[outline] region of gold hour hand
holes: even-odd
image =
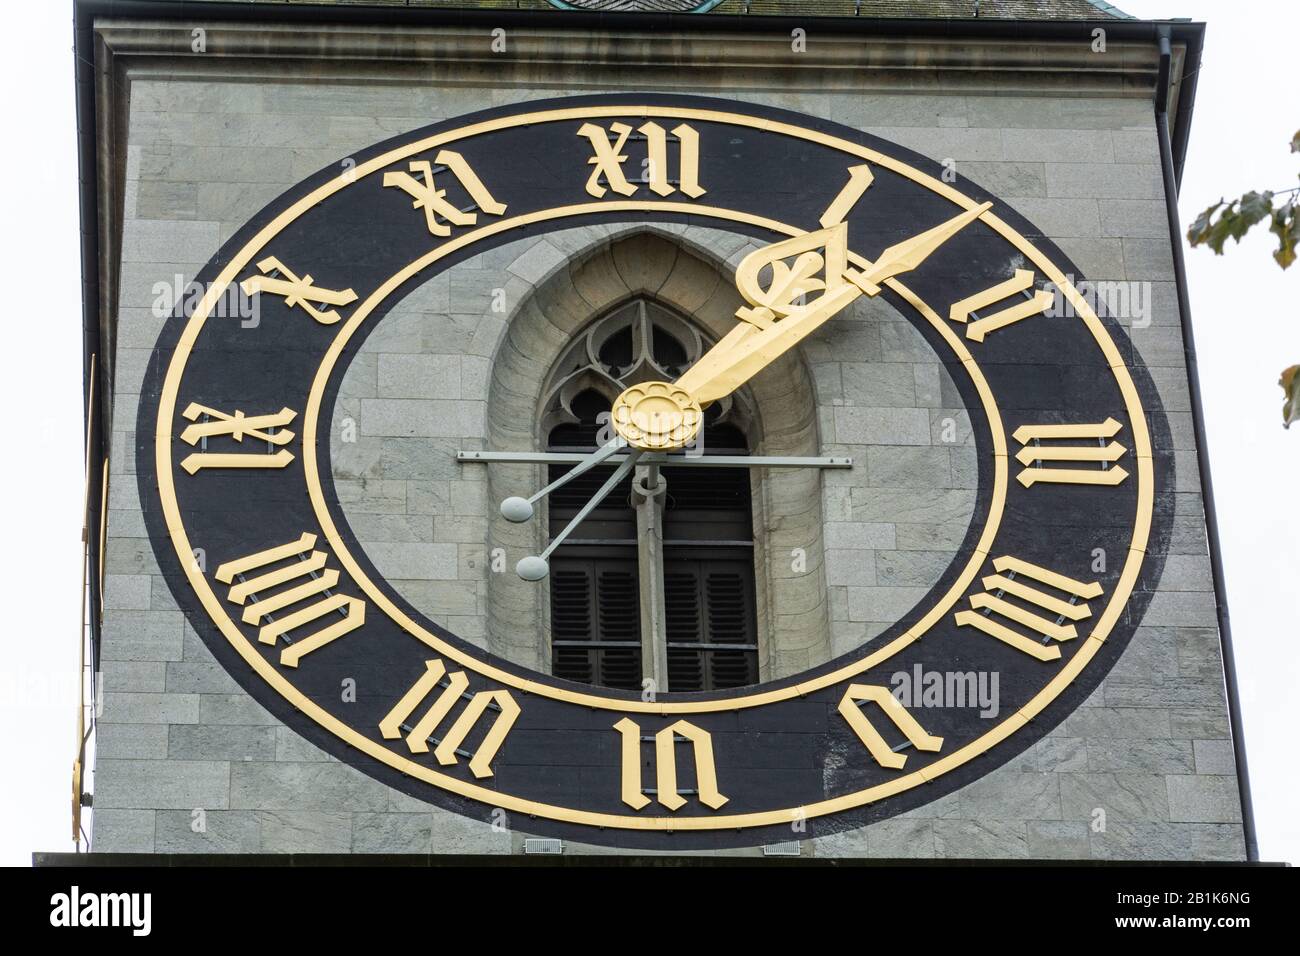
[[[755,250],[743,259],[736,272],[737,289],[750,304],[736,311],[741,322],[674,383],[644,383],[627,389],[615,402],[611,420],[616,431],[635,447],[663,450],[683,447],[694,439],[702,420],[701,408],[733,391],[863,294],[875,296],[887,279],[919,267],[941,245],[991,207],[989,202],[962,213],[935,227],[885,249],[875,261],[862,270],[848,267],[847,224],[841,222]],[[766,284],[759,278],[766,272]]]
[[[737,268],[737,288],[752,305],[737,312],[742,322],[675,383],[702,405],[728,394],[864,293],[874,297],[885,280],[918,267],[945,242],[992,207],[989,202],[957,215],[937,226],[885,249],[875,261],[862,271],[848,267],[847,226],[841,222],[821,230],[779,242],[751,253]],[[772,270],[770,282],[765,289],[759,281],[759,272],[766,266]],[[812,302],[803,301],[810,290],[823,292]],[[788,266],[783,260],[794,257],[794,263]]]
[[[927,231],[911,237],[884,250],[870,267],[860,274],[866,282],[877,287],[887,279],[919,267],[937,248],[992,207],[992,202],[986,202],[946,221]]]

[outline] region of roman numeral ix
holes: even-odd
[[[201,450],[185,457],[179,464],[190,475],[205,468],[277,469],[286,467],[295,456],[283,447],[294,438],[294,432],[283,428],[296,418],[296,412],[286,407],[274,414],[249,416],[238,410],[230,414],[192,402],[181,414],[192,423],[181,432],[180,439],[190,446],[198,445]],[[209,439],[225,435],[242,445],[246,436],[254,442],[263,442],[266,446],[265,453],[254,448],[238,453],[216,453],[207,451]]]

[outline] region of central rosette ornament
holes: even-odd
[[[704,418],[700,405],[686,389],[670,383],[651,381],[629,387],[617,398],[612,408],[611,418],[614,430],[632,446],[657,451],[684,447],[691,443],[698,433]]]

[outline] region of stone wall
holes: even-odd
[[[505,834],[401,795],[318,750],[277,723],[224,673],[185,621],[159,572],[146,537],[132,463],[138,390],[164,320],[154,316],[155,283],[191,278],[227,238],[266,203],[298,180],[385,137],[484,106],[574,92],[663,88],[637,66],[588,71],[585,85],[558,87],[523,65],[461,70],[459,84],[361,82],[281,76],[224,83],[152,66],[131,82],[117,336],[103,653],[104,707],[97,734],[93,847],[99,851],[209,852],[518,852],[523,833]],[[817,855],[1241,859],[1244,854],[1152,109],[1147,96],[1068,96],[1044,90],[857,90],[840,74],[835,92],[762,86],[709,92],[798,110],[853,125],[939,160],[952,158],[960,175],[994,192],[1042,228],[1091,279],[1134,280],[1152,290],[1151,324],[1129,332],[1162,395],[1176,458],[1175,527],[1161,580],[1140,582],[1155,595],[1128,649],[1099,689],[1067,720],[1017,759],[956,793],[869,828],[805,843],[802,852]],[[904,324],[884,321],[847,331],[848,323],[832,324],[804,350],[816,384],[823,453],[852,453],[871,476],[883,474],[900,488],[894,502],[841,476],[827,476],[821,501],[828,523],[826,581],[836,651],[873,633],[881,588],[895,588],[899,605],[908,604],[948,545],[941,523],[960,517],[972,483],[962,457],[933,438],[936,419],[962,413],[916,352]],[[373,544],[389,546],[392,562],[444,569],[428,579],[425,599],[461,608],[448,622],[471,629],[485,617],[479,589],[464,588],[464,546],[479,547],[484,484],[448,472],[445,489],[400,447],[401,436],[383,434],[383,390],[405,388],[422,363],[380,350],[382,335],[354,368],[353,395],[365,444],[339,450],[340,491],[352,516],[365,504]],[[876,337],[852,347],[899,368],[886,379],[834,358],[848,333]],[[459,363],[460,388],[482,386],[491,348]],[[451,276],[420,290],[433,314],[454,300]],[[924,516],[883,533],[887,509]],[[416,469],[370,476],[376,452],[380,461]],[[906,456],[872,449],[893,443],[909,446]],[[946,457],[948,484],[932,482]]]

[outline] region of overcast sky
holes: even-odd
[[[10,4],[2,66],[4,85],[3,214],[0,242],[6,306],[0,350],[0,405],[9,415],[0,484],[0,608],[0,753],[6,761],[0,791],[0,864],[24,865],[33,850],[70,850],[70,776],[75,747],[83,471],[78,230],[71,13],[68,0]],[[1262,858],[1300,863],[1296,699],[1300,694],[1300,427],[1281,429],[1278,371],[1300,360],[1300,264],[1284,275],[1272,262],[1268,237],[1261,232],[1218,260],[1206,250],[1188,250],[1190,284],[1220,522]],[[1300,126],[1289,43],[1300,31],[1300,5],[1291,0],[1124,0],[1119,7],[1140,17],[1176,16],[1208,21],[1209,28],[1181,202],[1184,224],[1210,202],[1254,188],[1286,189],[1296,184],[1300,158],[1288,154],[1289,139]]]

